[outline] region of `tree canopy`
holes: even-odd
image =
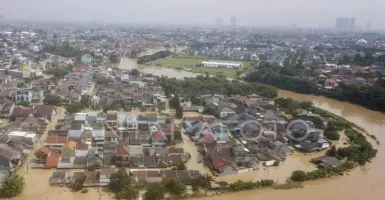
[[[111,190],[112,191],[116,193],[120,192],[128,186],[130,186],[130,180],[129,176],[124,168],[120,168],[118,171],[110,175],[110,182],[108,186]]]
[[[3,182],[0,188],[0,198],[10,198],[15,197],[21,194],[23,191],[25,187],[25,182],[24,178],[20,175],[15,173],[12,173],[10,174],[4,178]]]
[[[185,184],[176,179],[168,179],[164,181],[165,189],[166,187],[167,191],[173,195],[177,196],[181,196],[182,195],[187,191],[186,186]]]
[[[160,200],[164,199],[165,194],[167,191],[163,184],[158,182],[154,183],[149,184],[146,188],[146,191],[144,195],[146,200]]]

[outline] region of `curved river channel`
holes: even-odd
[[[203,198],[205,200],[230,200],[237,199],[244,200],[267,199],[271,200],[275,199],[298,200],[322,200],[326,199],[355,200],[385,200],[385,145],[379,145],[375,147],[379,150],[376,157],[372,162],[363,167],[359,167],[355,169],[347,175],[330,179],[307,182],[304,188],[285,190],[274,190],[270,189],[254,190],[218,196]],[[363,107],[344,102],[339,101],[320,96],[309,95],[305,95],[287,91],[279,90],[278,97],[289,97],[296,100],[307,101],[312,101],[316,106],[341,116],[363,128],[371,134],[375,135],[382,144],[385,144],[385,114],[367,109]],[[136,60],[123,58],[119,67],[125,69],[131,69],[136,68],[142,72],[163,75],[173,78],[194,77],[198,74],[184,71],[179,71],[171,69],[151,67],[143,65],[137,65]]]

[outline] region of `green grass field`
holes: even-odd
[[[234,78],[236,77],[236,74],[237,70],[230,69],[212,68],[203,68],[193,67],[197,64],[199,64],[202,62],[209,59],[208,58],[207,56],[179,56],[177,57],[170,57],[157,62],[155,62],[155,66],[183,70],[187,68],[190,68],[192,72],[201,73],[208,73],[211,75],[217,75],[221,74],[227,77]],[[251,66],[251,62],[247,61],[242,62],[244,66],[243,70],[249,69]]]
[[[182,69],[188,67],[192,67],[197,64],[199,64],[204,61],[207,60],[207,57],[201,56],[196,56],[192,57],[186,56],[182,56],[184,57],[170,57],[155,63],[156,66],[170,68],[178,68]]]

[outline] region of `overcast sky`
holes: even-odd
[[[167,24],[206,25],[215,24],[216,18],[224,18],[224,24],[229,24],[231,15],[237,17],[237,24],[250,26],[269,25],[290,26],[293,22],[300,26],[309,26],[316,27],[322,25],[330,27],[334,26],[337,17],[357,17],[356,24],[364,25],[369,21],[374,28],[385,28],[385,0],[267,0],[0,0],[0,13],[3,13],[6,19],[30,20],[69,21],[89,21],[98,20],[108,22],[150,24]]]

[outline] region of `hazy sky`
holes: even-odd
[[[273,0],[0,0],[0,13],[2,12],[6,19],[31,20],[70,21],[86,21],[99,20],[108,22],[131,23],[160,24],[186,24],[207,25],[215,23],[216,18],[223,18],[225,24],[229,24],[229,20],[231,16],[236,16],[238,25],[279,25],[288,26],[295,22],[298,26],[317,26],[324,25],[329,27],[334,26],[336,17],[357,17],[356,24],[363,25],[371,21],[372,27],[379,28],[385,28],[385,0]]]

